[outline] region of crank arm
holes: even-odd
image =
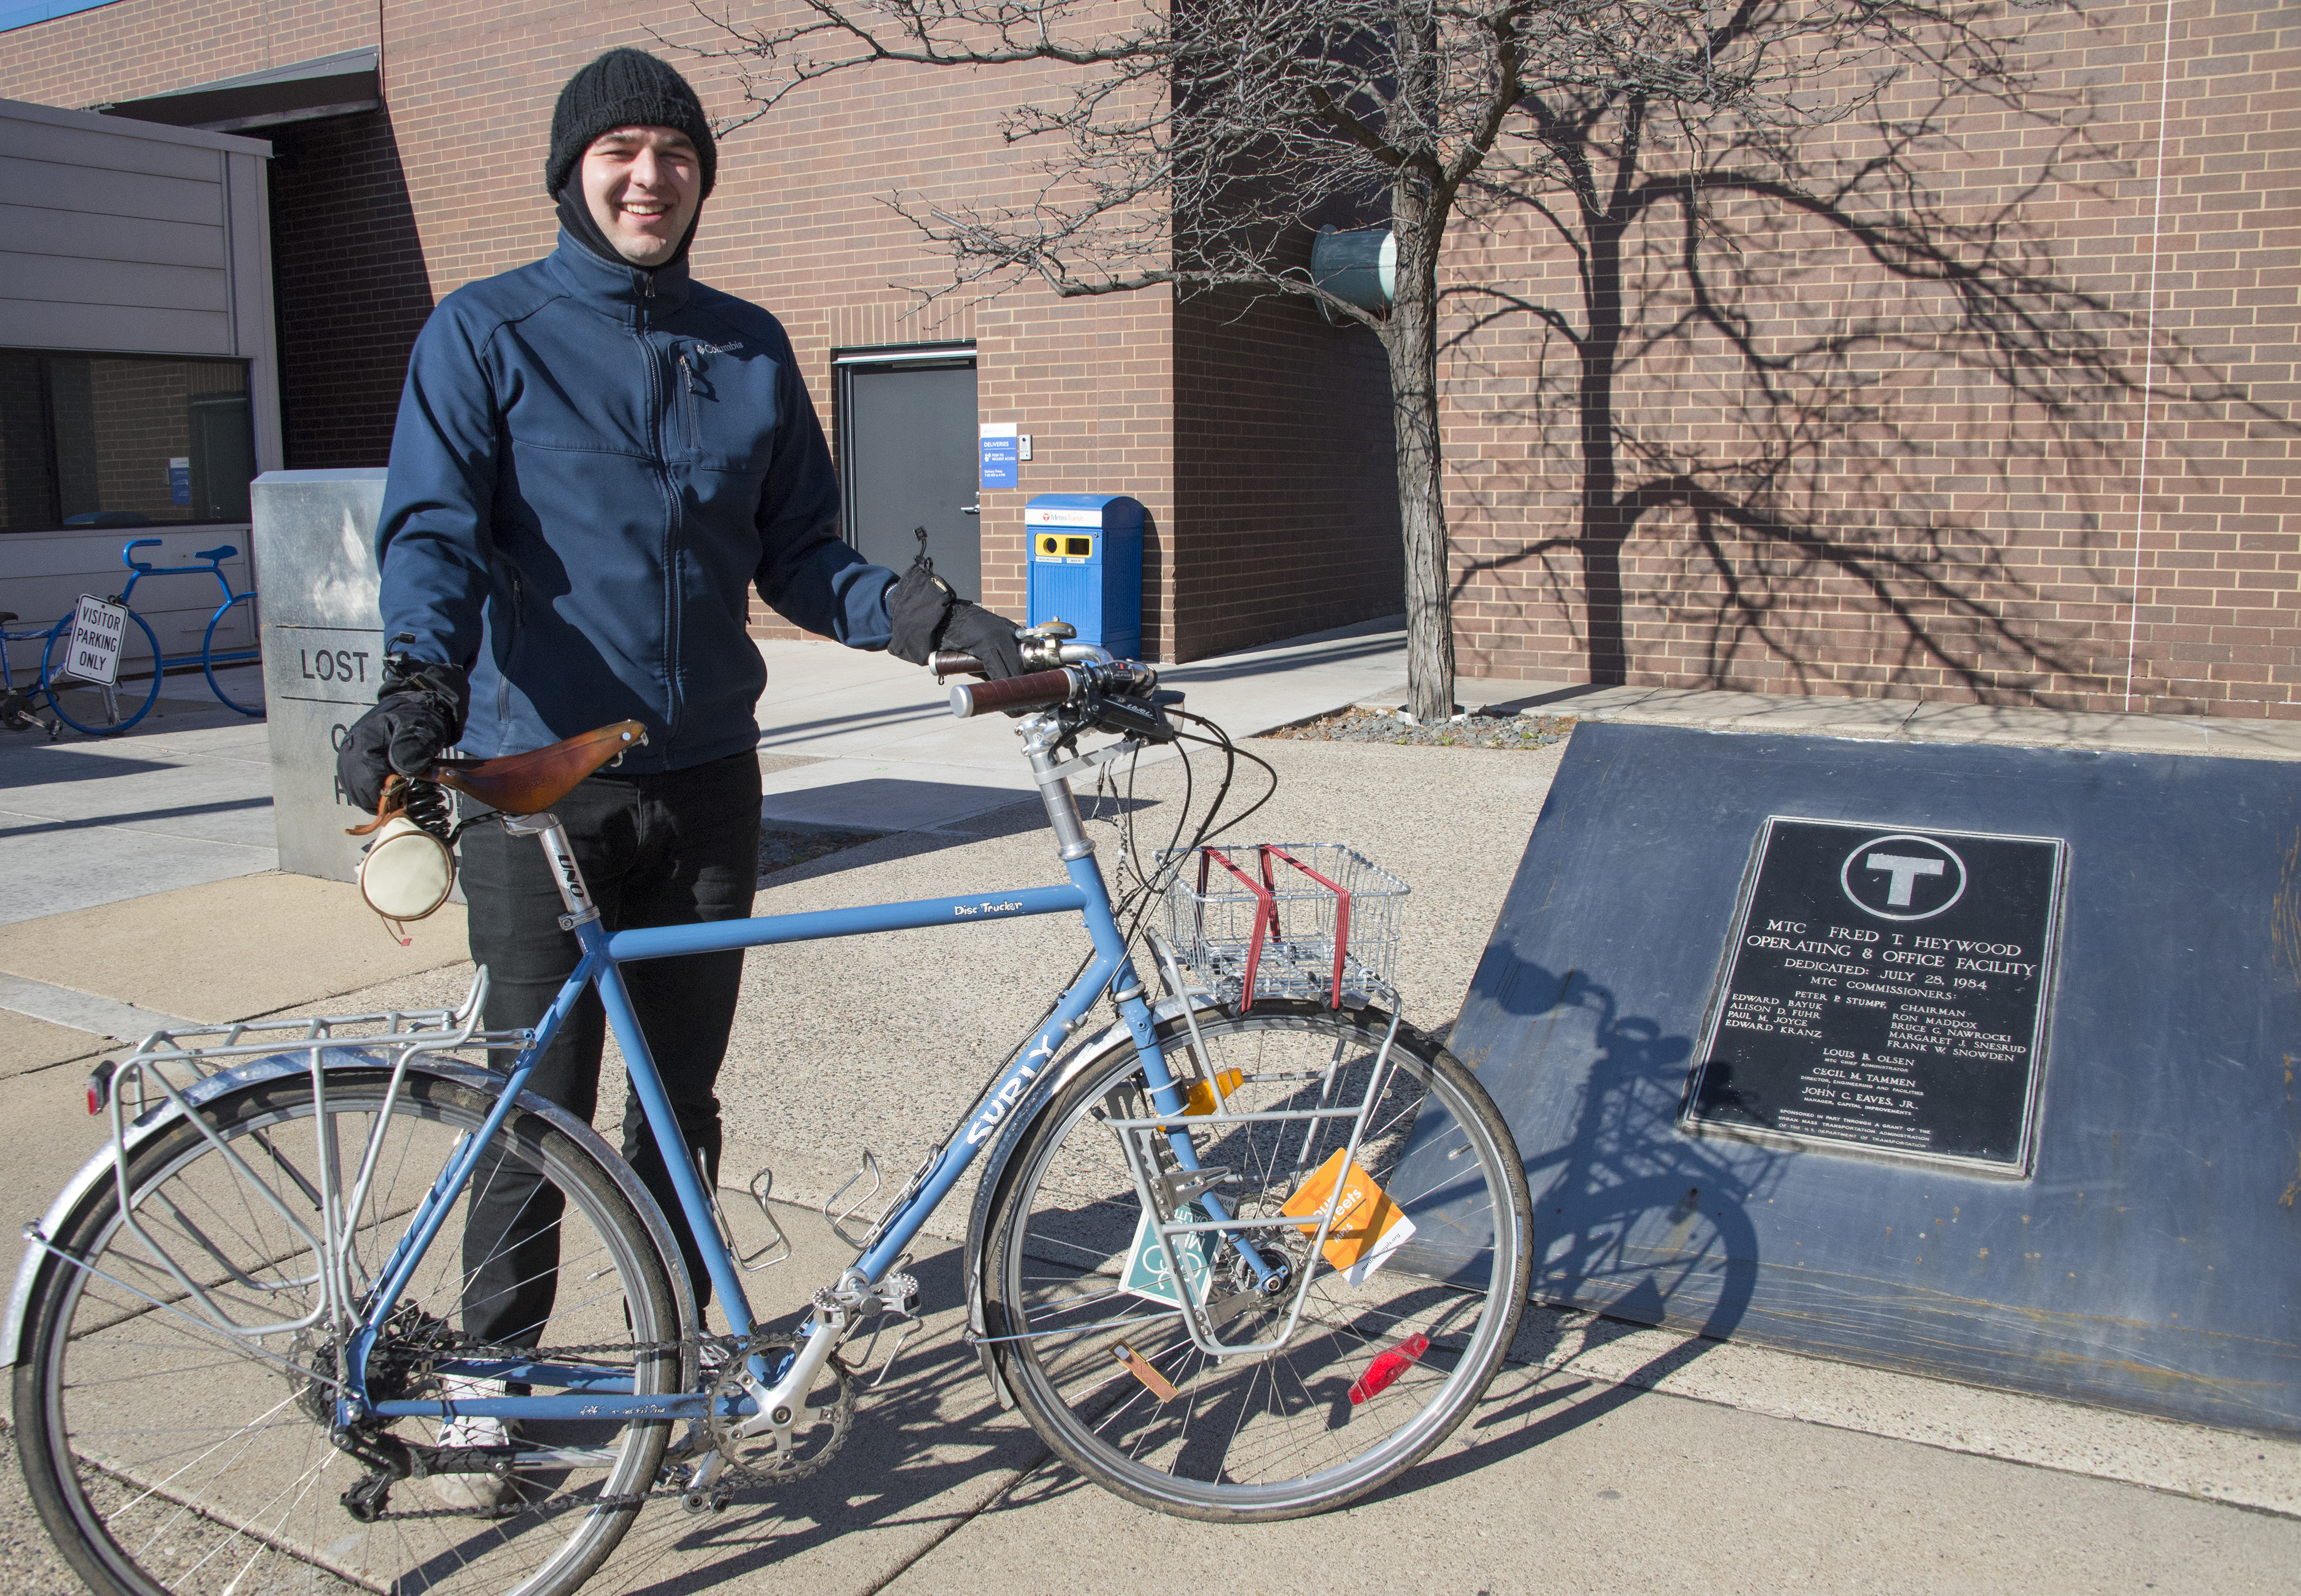
[[[762,1388],[755,1377],[747,1374],[741,1383],[747,1394],[757,1404],[757,1410],[734,1427],[734,1434],[745,1440],[770,1437],[779,1457],[789,1458],[792,1444],[792,1431],[807,1392],[833,1354],[838,1336],[832,1326],[818,1317],[780,1381],[771,1387]]]

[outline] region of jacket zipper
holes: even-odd
[[[664,665],[666,686],[666,723],[664,756],[667,757],[677,739],[683,699],[679,673],[680,594],[678,542],[679,496],[672,467],[658,432],[657,464],[666,516],[664,556],[667,597]],[[651,398],[655,394],[660,367],[655,362],[655,348],[643,332],[640,338],[648,372]],[[642,298],[652,300],[655,292],[652,274],[648,274],[642,284]],[[683,380],[689,374],[684,351],[677,355]],[[690,438],[694,432],[691,385],[689,389]]]
[[[687,354],[683,350],[677,357],[683,391],[690,453],[699,454],[699,435],[692,371]]]
[[[507,725],[509,715],[510,671],[516,659],[516,654],[523,621],[523,584],[515,570],[512,574],[512,611],[509,643],[505,656],[504,669],[499,673],[498,713],[499,723]]]

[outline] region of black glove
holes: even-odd
[[[1014,623],[973,603],[959,599],[953,605],[940,634],[937,646],[970,654],[982,663],[990,680],[997,680],[1021,674],[1025,671]]]
[[[959,602],[950,584],[933,574],[930,565],[922,556],[888,591],[887,598],[891,627],[888,652],[909,664],[924,665],[933,649],[954,606]]]
[[[365,814],[375,811],[388,777],[394,772],[411,778],[425,774],[440,754],[460,740],[469,703],[468,673],[460,666],[423,662],[396,655],[386,656],[377,705],[352,725],[337,757],[338,780],[349,801]]]
[[[958,597],[950,584],[933,573],[931,563],[922,554],[887,594],[892,633],[887,651],[908,663],[923,665],[936,648],[965,651],[981,661],[992,681],[1022,673],[1025,669],[1013,623]]]

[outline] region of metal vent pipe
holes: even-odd
[[[1389,308],[1394,295],[1396,245],[1389,227],[1346,231],[1322,227],[1312,248],[1312,274],[1315,286],[1369,313],[1381,313]],[[1331,308],[1322,305],[1321,308],[1331,315]]]

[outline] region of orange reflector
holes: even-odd
[[[1178,1393],[1176,1388],[1150,1363],[1125,1343],[1115,1342],[1110,1349],[1114,1357],[1161,1403],[1173,1400]]]
[[[1203,1080],[1193,1082],[1189,1088],[1184,1113],[1187,1117],[1213,1114],[1219,1105],[1217,1088],[1224,1098],[1235,1091],[1243,1081],[1243,1072],[1234,1069],[1220,1072],[1212,1082]]]

